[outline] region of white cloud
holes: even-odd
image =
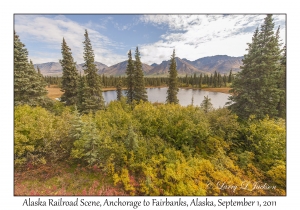
[[[54,18],[50,18],[46,16],[32,15],[15,15],[15,29],[17,33],[21,38],[21,40],[33,40],[37,41],[37,44],[41,42],[45,43],[53,50],[57,50],[57,53],[49,53],[47,58],[39,59],[37,55],[30,57],[35,63],[38,63],[46,60],[57,61],[61,58],[61,46],[62,38],[64,37],[68,45],[71,49],[74,59],[78,63],[83,63],[83,50],[84,32],[87,28],[93,48],[95,56],[95,60],[102,62],[107,65],[112,65],[118,62],[123,61],[126,56],[121,56],[116,54],[111,51],[111,47],[122,46],[122,44],[114,42],[107,37],[102,35],[97,31],[93,29],[94,25],[91,21],[84,25],[80,25],[80,24],[70,20],[64,16],[61,15]],[[94,27],[102,27],[101,25],[97,25]]]
[[[114,24],[113,25],[117,30],[122,31],[128,30],[132,29],[132,28],[140,23],[140,21],[141,20],[137,19],[134,15],[131,20],[132,21],[128,23],[124,23],[116,22],[114,18],[112,17],[109,19],[108,20],[110,24]]]
[[[247,43],[251,41],[255,28],[261,25],[266,15],[230,15],[226,16],[220,15],[145,15],[140,18],[140,21],[148,24],[152,24],[158,27],[162,27],[167,28],[167,32],[161,36],[160,40],[154,43],[141,46],[141,54],[143,57],[143,61],[149,64],[153,62],[160,63],[162,58],[164,61],[169,59],[173,49],[175,48],[177,56],[182,58],[186,58],[190,60],[194,60],[206,56],[211,56],[220,54],[234,56],[242,56],[246,53]],[[285,32],[285,15],[274,15],[275,27],[278,23],[282,24],[281,29],[281,36],[284,40]]]
[[[165,33],[156,42],[139,45],[142,62],[152,64],[153,62],[160,63],[164,60],[169,60],[174,48],[178,57],[194,60],[206,56],[211,56],[220,54],[224,54],[232,56],[241,56],[246,53],[247,43],[250,42],[254,31],[256,27],[260,27],[266,15],[164,15],[141,15],[139,20],[133,18],[132,22],[123,24],[118,23],[112,16],[101,18],[100,24],[90,21],[84,24],[80,24],[69,19],[66,16],[60,15],[53,17],[37,15],[15,15],[15,31],[20,35],[21,41],[25,40],[34,41],[38,44],[42,42],[41,46],[46,47],[51,50],[36,49],[40,46],[35,46],[35,50],[29,51],[29,57],[36,63],[55,61],[61,60],[61,44],[63,36],[72,51],[74,59],[77,63],[83,63],[83,50],[84,30],[87,29],[91,40],[95,56],[95,60],[110,66],[127,59],[127,55],[120,55],[112,51],[115,50],[124,49],[125,45],[121,42],[116,42],[96,31],[97,29],[106,30],[106,25],[111,24],[119,30],[128,30],[140,23],[153,25],[165,29]],[[285,40],[285,15],[274,15],[275,29],[281,24],[281,38]],[[143,34],[146,41],[149,34]]]

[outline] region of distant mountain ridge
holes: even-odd
[[[188,61],[187,59],[183,59],[198,69],[200,69],[206,72],[208,72],[212,73],[215,71],[222,73],[226,73],[231,69],[234,71],[239,71],[241,66],[244,64],[242,62],[243,56],[239,57],[232,57],[225,55],[215,55],[217,56],[212,56],[200,58],[194,61]]]
[[[189,60],[184,58],[183,59],[176,57],[177,70],[179,75],[187,75],[205,73],[212,73],[215,71],[222,73],[220,74],[228,73],[231,69],[235,72],[240,71],[240,66],[244,65],[242,62],[243,56],[237,57],[233,57],[225,55],[214,55],[216,56],[211,56],[200,58],[194,61]],[[101,62],[95,62],[98,70],[98,74],[101,74],[117,76],[125,75],[126,73],[127,61],[123,61],[109,67]],[[145,76],[164,76],[168,74],[169,66],[169,61],[164,61],[160,64],[153,63],[152,65],[142,64],[143,71]],[[49,63],[38,64],[34,64],[35,68],[39,67],[43,75],[54,76],[62,76],[62,68],[59,62],[47,62]],[[77,70],[83,74],[83,64],[77,64],[76,66]]]
[[[35,69],[37,69],[37,67],[39,67],[41,72],[43,75],[52,76],[61,76],[62,74],[62,67],[60,63],[58,62],[48,62],[46,63],[38,64],[34,64]],[[98,62],[93,62],[96,64],[96,68],[99,70],[101,70],[108,67],[108,66],[102,63]],[[81,63],[83,64],[76,64],[76,68],[79,72],[83,74],[83,65],[85,64]]]
[[[208,73],[198,69],[191,64],[186,61],[177,57],[175,58],[176,62],[177,70],[179,75],[186,74],[190,74],[199,73],[197,74],[204,73]],[[149,75],[153,75],[168,74],[169,69],[169,65],[170,61],[164,61],[159,65],[155,66],[154,68],[150,70]]]
[[[97,72],[100,74],[110,75],[119,76],[124,75],[126,74],[126,70],[128,61],[125,61],[121,62],[112,66],[102,69]],[[146,64],[142,63],[142,68],[144,72],[145,75],[149,74],[148,73],[153,67]]]

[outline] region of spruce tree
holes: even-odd
[[[189,81],[187,73],[185,79],[186,83],[186,87],[190,86],[189,85]]]
[[[117,91],[117,100],[120,101],[122,97],[122,81],[120,78],[119,80],[116,87]]]
[[[141,100],[146,101],[148,100],[147,93],[145,86],[144,76],[142,68],[142,63],[140,59],[140,53],[138,49],[138,47],[136,47],[135,55],[134,70],[134,78],[133,76],[134,82],[134,88],[133,99],[137,101],[138,102]]]
[[[281,64],[281,68],[279,73],[277,81],[278,81],[278,88],[280,91],[280,98],[277,109],[278,109],[278,116],[285,119],[286,117],[286,46],[284,46],[283,51],[283,53],[280,64]]]
[[[87,114],[91,112],[96,112],[95,107],[97,107],[97,100],[93,100],[92,96],[91,98],[91,92],[88,90],[90,89],[87,84],[87,81],[85,76],[81,76],[79,81],[78,94],[78,108],[81,113],[83,113]]]
[[[213,81],[213,86],[216,87],[218,86],[218,75],[216,71],[214,72]]]
[[[38,105],[44,106],[45,105],[49,102],[48,98],[46,96],[47,93],[46,86],[47,85],[43,78],[41,74],[38,73],[35,69],[32,61],[30,59],[29,66],[29,72],[31,80],[30,81],[31,86],[31,90],[29,94],[32,101]]]
[[[225,87],[227,87],[227,77],[225,73],[223,76],[223,82]]]
[[[200,75],[199,83],[199,87],[201,90],[202,86],[202,72]]]
[[[97,69],[95,64],[94,63],[94,53],[92,47],[91,42],[89,38],[87,30],[85,30],[85,35],[84,33],[85,39],[83,43],[84,43],[84,63],[83,68],[86,76],[87,88],[88,93],[84,94],[88,97],[89,97],[86,101],[86,103],[90,103],[83,107],[88,107],[88,109],[94,112],[101,109],[104,109],[104,101],[102,93],[102,87],[100,77],[97,73]]]
[[[28,72],[28,52],[24,45],[20,40],[18,36],[15,32],[14,35],[14,104],[16,105],[20,104],[24,104],[26,101],[27,96],[30,88],[30,82]]]
[[[267,15],[262,26],[261,25],[260,32],[257,28],[252,39],[252,43],[248,44],[248,54],[244,55],[242,70],[238,74],[232,85],[233,89],[233,94],[229,99],[234,103],[229,107],[241,118],[247,119],[250,115],[254,115],[259,119],[263,118],[267,115],[271,117],[278,116],[278,105],[280,98],[280,91],[278,87],[278,71],[279,73],[281,68],[280,61],[281,55],[280,44],[274,32],[274,25],[272,15]]]
[[[39,66],[37,66],[37,71],[40,76],[42,76]]]
[[[46,88],[46,84],[43,78],[37,72],[34,68],[32,61],[28,62],[28,52],[24,44],[20,40],[18,35],[14,31],[14,105],[18,105],[27,104],[32,106],[45,105],[50,102],[46,96],[47,92]]]
[[[177,97],[178,91],[179,91],[178,87],[177,74],[178,76],[176,63],[175,56],[175,48],[171,57],[169,71],[168,70],[169,74],[168,83],[167,97],[166,101],[167,103],[171,103],[178,104],[179,101]]]
[[[131,104],[133,102],[134,98],[134,60],[133,62],[132,57],[131,50],[129,50],[128,55],[128,61],[126,71],[127,79],[126,77],[127,89],[126,93],[127,97],[127,103]]]
[[[211,102],[211,100],[208,96],[204,96],[204,99],[200,105],[200,107],[205,111],[203,112],[207,113],[212,110],[213,110],[213,106]]]
[[[64,38],[63,39],[61,53],[62,51],[62,58],[60,61],[60,63],[62,67],[62,83],[61,87],[63,94],[61,98],[61,102],[66,102],[66,105],[73,105],[77,103],[78,79],[79,81],[78,72],[76,68],[76,64],[73,59],[72,55],[71,50],[68,46]]]
[[[197,78],[196,73],[194,73],[193,84],[193,89],[194,87],[197,83]]]
[[[78,96],[77,94],[77,107],[80,112],[82,112],[83,109],[82,108],[83,105],[85,100],[84,95],[85,90],[86,92],[86,85],[87,87],[86,82],[84,76],[80,75],[82,74],[80,72],[79,78],[79,82],[77,92]]]
[[[228,79],[228,83],[232,83],[233,79],[232,78],[232,70],[231,68],[230,73]]]

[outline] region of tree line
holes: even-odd
[[[178,76],[178,81],[179,87],[203,88],[208,87],[229,87],[234,79],[234,73],[230,70],[228,75],[223,73],[223,75],[219,72],[215,71],[215,72],[211,74],[207,74],[201,73],[199,74],[187,75],[183,77]],[[123,89],[126,88],[126,76],[114,76],[110,75],[110,76],[102,74],[101,79],[104,88],[112,87],[116,87],[121,79]],[[168,77],[158,77],[144,76],[145,87],[154,87],[167,86]],[[61,86],[62,76],[49,76],[45,75],[47,76],[43,76],[45,80],[48,85],[56,85]]]

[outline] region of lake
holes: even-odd
[[[179,100],[179,104],[183,106],[185,106],[190,105],[192,101],[192,97],[194,97],[194,106],[200,106],[201,102],[204,100],[204,96],[208,96],[210,98],[214,108],[216,108],[223,107],[228,100],[229,94],[222,93],[218,92],[211,92],[202,90],[184,89],[179,89],[178,95],[177,96]],[[147,88],[148,101],[153,102],[165,103],[167,94],[167,89],[169,88],[165,87],[167,88]],[[108,103],[113,100],[117,100],[117,94],[115,90],[111,90],[113,91],[109,91],[103,92],[104,99],[106,103]],[[122,91],[123,96],[127,95],[126,94],[125,90]]]

